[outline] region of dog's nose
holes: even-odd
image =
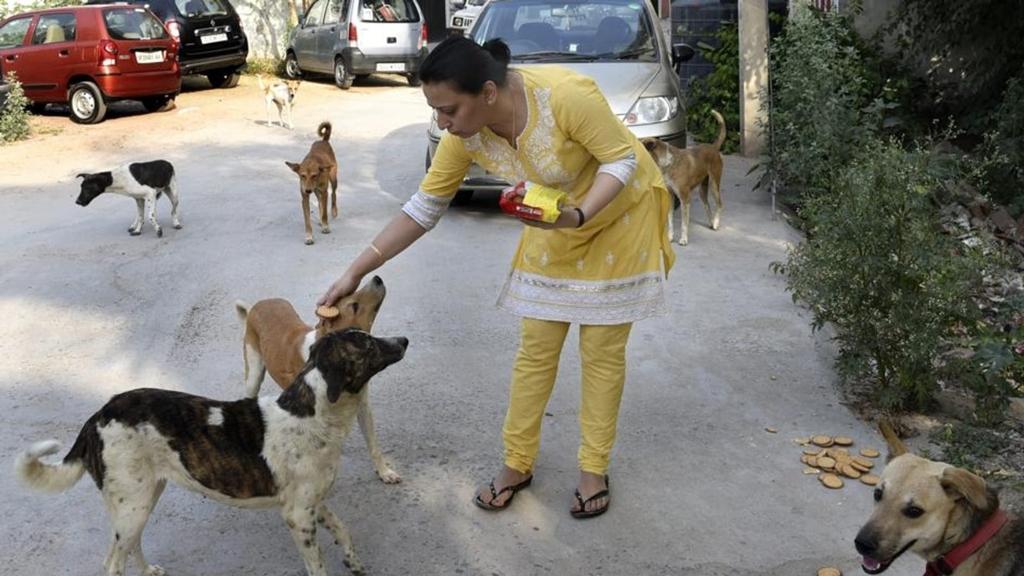
[[[409,342],[408,338],[402,337],[397,337],[396,342],[404,349],[402,350],[407,349]]]
[[[865,534],[863,530],[857,536],[855,540],[855,547],[858,553],[864,556],[872,557],[877,552],[878,546],[877,538],[870,534]]]
[[[375,275],[372,279],[371,282],[376,286],[381,286],[383,285],[383,281],[379,276]]]

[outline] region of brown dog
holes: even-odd
[[[881,428],[890,448],[890,459],[874,492],[875,508],[869,520],[857,534],[855,545],[862,558],[864,572],[871,574],[883,573],[903,552],[911,551],[928,561],[927,575],[982,576],[1024,576],[1024,520],[1000,510],[998,496],[982,478],[968,471],[944,463],[931,461],[911,454],[889,425],[883,421]]]
[[[336,219],[338,214],[337,201],[338,175],[336,157],[329,141],[332,131],[330,122],[323,121],[318,128],[318,134],[322,139],[313,143],[309,152],[301,163],[285,162],[288,167],[298,174],[300,181],[300,190],[306,235],[305,244],[310,245],[314,243],[311,224],[309,199],[311,194],[316,194],[319,207],[321,232],[325,234],[331,233],[327,217],[328,184],[331,188],[331,216]]]
[[[295,380],[307,362],[310,348],[325,335],[351,328],[370,332],[386,293],[384,283],[377,275],[367,284],[335,305],[338,314],[330,318],[320,317],[315,327],[305,324],[290,303],[282,299],[260,300],[250,307],[245,302],[236,302],[236,311],[244,326],[243,349],[246,397],[256,398],[267,372],[281,388],[287,389]],[[360,394],[358,421],[376,472],[384,483],[400,483],[401,477],[387,465],[378,444],[367,391],[365,387]]]
[[[720,149],[726,137],[726,129],[723,117],[715,110],[710,111],[720,125],[719,134],[714,144],[701,144],[683,149],[679,149],[656,138],[642,138],[642,142],[659,167],[669,189],[680,201],[682,212],[680,228],[679,245],[688,244],[688,228],[690,216],[690,193],[699,184],[701,188],[701,199],[705,209],[710,227],[714,230],[718,230],[723,206],[721,195],[721,181],[723,161]],[[715,207],[712,212],[708,197],[709,186],[714,197]],[[672,235],[672,217],[669,222],[670,240]]]

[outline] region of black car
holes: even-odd
[[[199,74],[207,76],[211,84],[217,88],[230,88],[238,84],[240,68],[245,64],[248,52],[248,43],[238,15],[228,0],[119,0],[126,3],[144,5],[164,22],[171,35],[180,42],[179,61],[182,74]],[[111,0],[87,0],[87,4],[111,3]]]

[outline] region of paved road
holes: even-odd
[[[583,523],[568,516],[575,472],[579,367],[575,331],[566,346],[560,378],[549,407],[535,483],[504,514],[485,514],[470,503],[475,486],[490,477],[500,463],[500,428],[518,321],[493,307],[515,245],[520,225],[498,213],[492,197],[449,212],[437,229],[380,271],[390,290],[375,330],[411,339],[408,357],[372,382],[380,440],[405,482],[395,487],[377,482],[357,432],[350,440],[332,504],[349,525],[369,574],[796,576],[830,563],[859,574],[852,538],[871,507],[870,490],[859,484],[831,493],[803,474],[793,437],[840,432],[877,447],[880,440],[837,401],[830,343],[809,331],[808,320],[768,268],[798,236],[783,223],[771,220],[766,198],[752,191],[745,160],[727,160],[723,229],[712,233],[695,206],[690,240],[668,282],[672,314],[636,325],[629,349],[630,366],[613,466],[613,505],[607,516]],[[268,127],[256,88],[248,81],[230,91],[193,90],[180,96],[176,110],[150,116],[122,106],[101,126],[77,127],[55,112],[37,121],[41,136],[0,150],[0,390],[0,458],[7,464],[32,441],[55,437],[70,445],[83,421],[115,392],[142,386],[164,387],[226,399],[241,395],[241,345],[232,302],[280,295],[300,304],[308,318],[315,298],[415,190],[422,171],[428,110],[419,91],[383,80],[342,93],[327,83],[304,82],[296,102],[296,130]],[[302,565],[277,512],[227,508],[175,487],[166,491],[144,535],[147,557],[176,576],[301,575]],[[100,574],[108,537],[103,504],[88,478],[61,496],[24,491],[7,472],[0,474],[3,554],[0,573],[13,575]],[[126,233],[135,206],[123,197],[102,197],[85,209],[75,206],[76,172],[105,169],[121,161],[168,157],[178,169],[185,229],[132,237]],[[332,234],[304,247],[295,177],[282,161],[301,159],[320,119],[332,120],[342,179],[341,214]],[[920,562],[907,557],[889,572],[895,576],[920,574]],[[337,549],[328,548],[332,573],[345,574]]]

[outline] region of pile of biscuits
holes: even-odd
[[[873,459],[879,457],[880,453],[872,448],[862,448],[857,455],[850,452],[854,442],[852,438],[844,436],[817,435],[811,437],[794,439],[794,442],[803,447],[801,462],[805,464],[804,474],[815,475],[824,486],[831,489],[839,489],[845,486],[844,478],[858,481],[870,486],[878,485],[879,477],[871,473],[875,465]]]
[[[340,310],[335,306],[330,306],[322,305],[317,308],[316,313],[317,316],[324,319],[331,319],[336,317],[340,314]]]

